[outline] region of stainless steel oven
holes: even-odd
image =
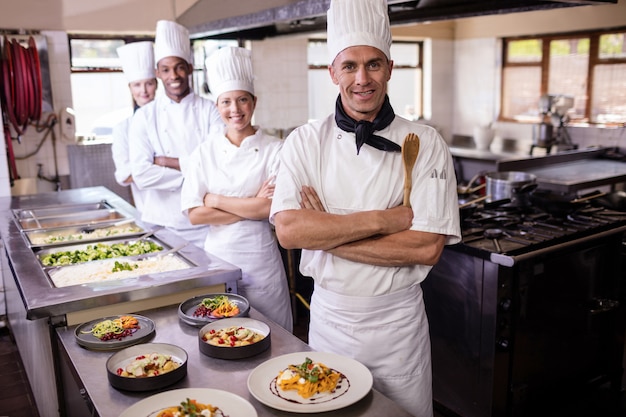
[[[451,414],[468,417],[545,415],[550,405],[575,398],[591,385],[607,383],[619,390],[621,385],[625,327],[625,314],[623,253],[624,218],[617,213],[609,221],[600,220],[582,225],[568,219],[537,217],[533,226],[530,214],[501,227],[508,233],[499,233],[498,242],[471,225],[464,227],[464,243],[445,249],[442,257],[422,285],[430,324],[433,362],[433,388],[436,407]],[[523,235],[519,233],[524,225],[538,228],[534,232]],[[596,210],[588,213],[592,218],[598,214]],[[552,229],[559,232],[548,238]]]

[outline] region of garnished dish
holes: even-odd
[[[157,413],[157,417],[206,417],[204,416],[213,417],[227,417],[219,408],[210,404],[203,404],[198,402],[194,399],[187,398],[185,401],[181,402],[179,406],[170,407]]]
[[[210,294],[198,295],[186,300],[179,305],[178,314],[180,320],[189,325],[199,327],[209,323],[229,318],[242,317],[247,316],[250,308],[248,300],[240,295],[232,293],[208,293]]]
[[[223,328],[218,330],[212,329],[205,333],[202,337],[203,341],[209,344],[220,347],[236,347],[250,345],[259,341],[266,337],[262,334],[250,329],[240,326],[229,326],[231,327]]]
[[[112,350],[130,346],[140,343],[144,343],[155,335],[155,323],[150,319],[143,316],[132,314],[123,314],[125,315],[110,316],[90,321],[77,326],[75,333],[77,343],[86,348],[94,350]]]
[[[40,257],[41,263],[45,266],[56,266],[71,265],[85,262],[130,256],[134,256],[156,252],[163,250],[163,246],[149,240],[141,240],[134,242],[108,244],[100,242],[88,245],[84,249],[80,249],[51,252]]]
[[[147,391],[164,388],[177,382],[187,374],[187,368],[188,356],[185,350],[175,345],[164,343],[146,343],[132,346],[115,353],[106,361],[107,376],[110,384],[115,388],[130,391]],[[170,406],[179,403],[183,399],[166,405]],[[197,398],[190,395],[189,398]]]
[[[331,394],[337,391],[339,382],[343,380],[349,386],[350,382],[339,372],[326,366],[323,363],[315,362],[307,356],[304,362],[297,365],[293,364],[278,373],[276,380],[276,386],[283,391],[296,391],[300,397],[307,399],[312,397],[317,394]]]
[[[373,378],[369,370],[362,364],[350,358],[326,352],[315,352],[311,351],[292,353],[271,359],[258,366],[250,373],[247,383],[249,392],[258,400],[264,404],[279,410],[300,413],[318,413],[343,408],[360,400],[371,390],[373,383]]]
[[[88,333],[92,334],[99,339],[103,341],[114,339],[120,340],[128,336],[132,336],[140,327],[139,321],[134,317],[129,315],[125,315],[116,318],[103,320],[95,323],[91,329],[80,331],[83,333]]]
[[[232,317],[238,315],[240,311],[238,304],[229,299],[227,295],[216,295],[216,296],[204,298],[202,300],[195,310],[193,314],[194,317],[211,317],[215,318]]]
[[[186,417],[202,417],[206,416],[217,417],[258,417],[257,412],[250,402],[238,395],[222,390],[202,388],[185,388],[165,391],[148,397],[135,403],[121,413],[119,417],[169,417],[173,416]],[[209,414],[209,409],[215,410]]]
[[[211,357],[223,359],[240,359],[257,355],[267,350],[271,344],[270,327],[264,322],[250,318],[244,317],[237,317],[233,318],[226,318],[206,324],[198,331],[198,340],[200,352]]]
[[[170,355],[153,352],[154,353],[136,356],[127,366],[117,368],[116,372],[119,376],[131,378],[141,378],[158,376],[174,370],[180,367],[182,364]]]

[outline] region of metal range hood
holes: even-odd
[[[199,16],[207,16],[202,11],[202,2],[208,2],[212,0],[201,0],[176,20],[189,28],[192,38],[256,40],[271,37],[300,33],[322,32],[326,30],[326,13],[331,0],[302,0],[255,12],[201,23],[197,23]],[[478,16],[553,9],[557,8],[604,4],[615,4],[619,0],[556,0],[552,1],[536,0],[423,0],[411,1],[389,0],[388,5],[391,24],[394,25],[454,19]],[[210,10],[207,3],[204,10]]]

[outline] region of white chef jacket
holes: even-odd
[[[208,138],[211,129],[223,126],[219,113],[213,102],[191,92],[178,103],[163,95],[138,109],[132,119],[129,135],[133,138],[129,143],[129,148],[132,176],[137,186],[144,191],[144,207],[142,213],[142,220],[148,223],[165,226],[195,244],[201,247],[206,235],[207,227],[203,225],[197,226],[191,225],[188,218],[180,211],[180,193],[188,158],[197,146]],[[158,166],[153,163],[155,155],[179,158],[181,170]]]
[[[112,133],[112,144],[111,148],[113,161],[115,166],[114,176],[117,183],[121,186],[125,187],[130,186],[135,207],[141,214],[143,207],[143,199],[142,192],[133,181],[129,184],[124,182],[131,175],[131,167],[129,155],[129,132],[132,115],[114,126]]]
[[[278,211],[300,208],[299,192],[304,184],[314,188],[328,213],[345,214],[366,210],[388,209],[402,204],[404,175],[402,155],[398,153],[380,151],[368,145],[364,145],[357,156],[354,134],[339,130],[332,115],[325,119],[299,127],[289,135],[281,152],[281,167],[277,178],[270,216],[270,222]],[[458,243],[461,237],[455,174],[452,159],[446,143],[432,127],[415,123],[397,116],[387,128],[375,133],[401,145],[406,135],[412,131],[420,137],[420,150],[413,172],[411,199],[414,217],[411,229],[446,235],[446,244]],[[387,267],[362,264],[336,257],[324,251],[303,250],[299,269],[304,275],[313,277],[317,285],[340,294],[365,296],[386,294],[402,290],[422,281],[430,270],[431,266],[419,265],[407,267]]]
[[[224,225],[210,225],[204,245],[206,251],[239,267],[242,271],[242,280],[238,286],[240,292],[250,303],[256,309],[288,330],[292,330],[292,318],[290,298],[285,271],[276,238],[268,220],[243,220],[235,223]],[[256,196],[264,181],[276,175],[279,162],[279,151],[284,141],[275,137],[263,134],[257,127],[256,135],[245,138],[239,147],[231,143],[223,134],[212,134],[209,139],[199,146],[190,158],[181,195],[181,209],[185,214],[189,209],[203,205],[203,199],[206,193],[245,198]]]
[[[363,264],[336,257],[328,252],[302,249],[300,272],[314,279],[315,285],[312,297],[308,344],[315,350],[332,352],[354,358],[368,367],[374,376],[374,386],[417,417],[432,417],[432,381],[429,330],[419,283],[425,279],[431,267],[426,265],[399,267],[386,267]],[[344,132],[336,126],[333,114],[325,119],[299,127],[290,134],[283,147],[270,216],[271,222],[278,211],[300,209],[299,193],[303,185],[314,187],[327,213],[346,214],[360,211],[391,208],[402,204],[404,176],[403,161],[400,153],[383,152],[365,144],[357,156],[354,133]],[[455,175],[451,156],[444,140],[432,127],[417,124],[397,116],[389,126],[375,133],[401,145],[407,133],[416,133],[420,139],[420,150],[412,175],[411,205],[415,214],[411,229],[445,235],[447,244],[457,243],[461,236]]]

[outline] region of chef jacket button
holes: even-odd
[[[342,139],[342,135],[340,134],[338,134],[337,137],[338,140]]]

